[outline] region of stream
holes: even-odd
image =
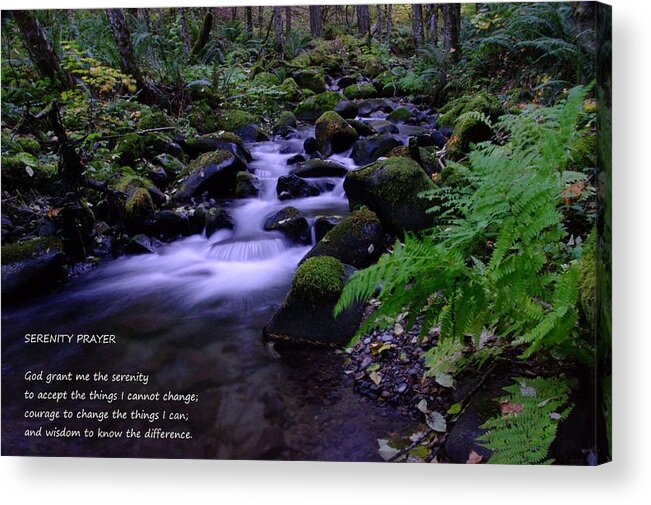
[[[289,173],[288,158],[303,151],[304,139],[314,134],[314,126],[301,130],[301,138],[248,144],[254,160],[248,166],[261,183],[259,197],[228,202],[227,208],[235,224],[234,230],[220,230],[209,238],[196,234],[167,245],[152,254],[120,258],[70,282],[64,290],[24,306],[5,307],[2,314],[3,369],[2,380],[3,454],[127,457],[379,461],[377,438],[386,438],[389,432],[406,432],[414,421],[373,403],[352,392],[351,379],[343,373],[343,355],[322,349],[295,350],[276,358],[263,344],[262,329],[285,296],[298,263],[311,246],[295,245],[280,233],[264,231],[265,218],[288,205],[298,208],[311,223],[317,215],[345,215],[349,209],[342,178],[309,180],[328,190],[315,197],[280,201],[275,190],[278,177]],[[149,383],[94,383],[79,387],[83,392],[112,391],[198,393],[197,403],[117,402],[114,406],[108,400],[62,401],[54,408],[142,412],[141,418],[130,420],[36,420],[24,418],[25,410],[52,408],[52,403],[25,399],[24,393],[31,385],[24,378],[25,371],[72,372],[148,373]],[[119,430],[131,427],[144,431],[153,426],[190,431],[191,440],[24,437],[24,431],[38,426]],[[118,345],[78,344],[24,344],[25,333],[116,334]],[[188,419],[151,421],[152,412],[164,410],[188,413]],[[347,152],[329,157],[351,169],[355,167]],[[32,388],[56,391],[71,387],[55,383]]]

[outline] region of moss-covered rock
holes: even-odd
[[[284,208],[268,217],[265,221],[264,229],[268,231],[279,231],[285,234],[294,241],[304,244],[310,244],[310,228],[308,223],[304,216],[294,207],[289,206]]]
[[[297,121],[295,116],[292,112],[288,111],[283,111],[279,116],[275,123],[274,128],[279,127],[288,127],[297,128]]]
[[[279,177],[277,184],[276,190],[279,200],[285,200],[297,198],[305,198],[314,196],[318,196],[320,192],[317,186],[293,174]]]
[[[295,108],[294,113],[297,119],[308,121],[314,121],[320,117],[325,112],[333,110],[336,105],[341,101],[342,97],[339,93],[332,91],[328,91],[310,97],[303,101]]]
[[[236,131],[256,122],[253,115],[245,111],[239,110],[225,110],[217,117],[217,128],[236,133],[238,132]]]
[[[301,89],[293,78],[290,77],[285,79],[279,87],[279,88],[285,95],[285,99],[291,102],[295,102],[301,99]]]
[[[186,167],[185,164],[175,157],[166,153],[164,153],[157,156],[153,159],[153,164],[156,166],[163,168],[163,169],[167,175],[169,180],[174,180],[178,175],[184,171]]]
[[[404,122],[408,121],[411,117],[411,112],[408,108],[404,107],[398,107],[391,112],[387,117],[388,121],[400,122]]]
[[[347,121],[349,125],[351,125],[358,133],[362,137],[366,137],[374,135],[378,133],[368,122],[352,119],[348,119]]]
[[[155,208],[150,194],[148,190],[144,188],[135,188],[129,195],[126,201],[125,207],[127,220],[132,223],[139,223],[151,217],[155,214]]]
[[[145,151],[145,145],[143,137],[141,135],[134,133],[129,133],[123,137],[118,143],[116,147],[116,152],[119,156],[120,163],[123,165],[132,166],[136,164],[144,155]]]
[[[216,115],[208,103],[203,101],[193,103],[191,110],[187,115],[188,123],[200,133],[208,133],[213,132],[218,129],[218,123]]]
[[[358,165],[365,165],[373,162],[389,153],[394,148],[403,144],[394,136],[387,134],[379,134],[358,141],[354,147],[351,156],[354,162]]]
[[[142,113],[137,125],[139,130],[145,130],[157,128],[169,127],[173,125],[173,120],[162,110],[153,108],[149,108]]]
[[[237,182],[236,174],[246,169],[246,165],[230,151],[222,150],[202,154],[188,166],[184,179],[173,197],[175,201],[181,202],[200,195],[205,192],[214,197],[234,197]]]
[[[183,153],[181,146],[174,141],[166,134],[162,132],[152,132],[142,135],[142,139],[144,147],[144,156],[149,158],[157,156],[158,154],[165,153],[175,156],[181,156]]]
[[[257,178],[247,171],[241,171],[236,174],[236,179],[235,198],[252,198],[258,196],[258,182]]]
[[[60,238],[53,236],[45,236],[30,239],[14,243],[2,245],[0,255],[1,264],[4,265],[21,261],[32,258],[49,251],[62,251],[63,244]]]
[[[306,260],[297,269],[288,294],[281,308],[275,313],[263,332],[264,338],[269,341],[287,344],[307,344],[327,346],[343,346],[353,337],[361,321],[365,303],[357,303],[347,309],[335,319],[333,315],[333,310],[346,282],[355,270],[352,266],[343,265],[338,259],[326,256],[318,256]]]
[[[330,177],[342,177],[347,174],[348,170],[344,165],[333,161],[315,158],[303,162],[297,163],[295,167],[291,170],[291,173],[300,177],[307,178]]]
[[[317,142],[317,148],[323,155],[328,156],[333,153],[337,153],[342,152],[349,148],[351,144],[357,140],[360,135],[340,115],[333,111],[327,111],[317,119],[315,126],[315,135]]]
[[[276,75],[269,72],[261,72],[256,74],[253,81],[256,85],[269,86],[275,86],[280,84],[280,80]]]
[[[367,209],[363,208],[352,213],[335,226],[307,253],[306,258],[310,258],[318,256],[330,256],[338,259],[342,262],[360,269],[365,268],[376,262],[384,250],[384,234],[382,226],[375,213]]]
[[[351,210],[364,206],[375,212],[386,230],[399,235],[406,231],[416,231],[431,227],[433,223],[433,216],[425,211],[432,205],[429,201],[418,196],[421,192],[434,189],[435,185],[431,179],[415,161],[409,158],[395,157],[378,161],[368,166],[358,170],[349,172],[344,182],[344,188],[348,196]]]
[[[28,136],[15,136],[5,129],[2,134],[2,151],[11,154],[15,154],[23,152],[28,153],[34,156],[38,156],[41,150],[39,142],[34,137]]]
[[[410,156],[410,150],[408,146],[402,145],[392,149],[389,153],[385,154],[387,158],[400,157],[409,158]]]
[[[353,84],[345,88],[343,94],[349,99],[365,99],[377,97],[378,94],[377,91],[373,85],[369,83],[359,83],[357,84]]]
[[[342,100],[335,106],[334,111],[336,112],[345,119],[353,119],[357,116],[358,112],[358,107],[356,103],[350,100]]]
[[[292,76],[299,87],[309,89],[316,93],[321,93],[326,90],[325,81],[325,74],[323,68],[319,67],[309,67],[294,71]]]
[[[202,154],[209,153],[219,150],[224,150],[229,151],[241,160],[242,164],[252,160],[251,154],[240,137],[236,134],[232,132],[222,131],[188,139],[186,139],[181,143],[184,150],[192,159]]]

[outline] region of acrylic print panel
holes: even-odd
[[[298,460],[591,465],[610,460],[610,7],[591,2],[511,4],[448,4],[14,11],[2,12],[2,455]]]

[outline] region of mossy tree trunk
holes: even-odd
[[[289,6],[285,7],[285,26],[286,38],[289,39],[292,29],[292,15],[291,8],[292,7]]]
[[[450,57],[453,61],[459,61],[461,56],[460,37],[460,25],[461,19],[460,4],[449,4],[447,3],[442,6],[444,28],[443,39],[443,48],[449,53]]]
[[[274,24],[274,28],[276,44],[278,50],[282,57],[284,57],[284,38],[282,22],[282,15],[280,7],[273,7]]]
[[[310,21],[310,28],[312,36],[315,38],[321,37],[323,29],[323,24],[322,11],[321,6],[315,5],[309,5]]]
[[[368,5],[358,5],[356,11],[357,9],[357,19],[358,31],[361,36],[366,36],[370,30],[370,15]]]
[[[183,43],[184,50],[184,54],[189,57],[191,47],[189,30],[187,12],[187,8],[179,8],[179,18],[181,29],[181,35]]]
[[[391,34],[393,28],[392,11],[392,4],[388,4],[387,6],[386,15],[386,45],[390,48]]]
[[[422,4],[412,4],[412,27],[414,39],[416,47],[421,47],[423,43],[423,21]]]
[[[74,82],[71,76],[62,69],[60,57],[55,50],[52,44],[47,38],[45,33],[35,16],[33,11],[19,10],[13,12],[14,18],[20,30],[23,40],[31,59],[41,75],[45,78],[49,78],[56,86],[64,88],[70,88],[74,86]]]
[[[204,17],[200,34],[192,48],[190,56],[192,60],[196,60],[198,56],[204,48],[208,42],[213,23],[213,15],[209,10]]]
[[[246,7],[246,27],[248,35],[253,33],[253,8],[251,7]]]
[[[427,26],[427,42],[436,46],[438,43],[438,15],[440,6],[437,4],[428,4],[426,12]]]

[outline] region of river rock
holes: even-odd
[[[371,126],[379,133],[388,133],[395,134],[399,133],[398,127],[390,121],[386,120],[376,120],[370,122]]]
[[[335,112],[345,119],[354,119],[357,115],[358,111],[358,107],[356,103],[350,100],[342,100],[335,106],[334,111]]]
[[[205,231],[206,237],[210,237],[217,231],[223,229],[233,229],[235,226],[233,219],[225,209],[212,206],[198,207],[194,214],[200,213],[198,218],[201,223],[201,228],[198,233]]]
[[[225,131],[223,132],[213,133],[189,139],[178,138],[184,150],[191,158],[195,158],[200,155],[206,153],[211,153],[218,150],[224,150],[229,151],[239,158],[244,163],[252,160],[252,156],[240,137],[234,133]]]
[[[264,340],[292,344],[309,344],[336,347],[346,345],[354,335],[362,319],[365,304],[357,302],[334,319],[333,309],[349,277],[356,271],[354,267],[342,264],[339,260],[327,256],[311,257],[301,264],[295,274],[288,294],[279,310],[274,313],[270,322],[263,330]]]
[[[295,108],[294,113],[297,119],[307,121],[316,121],[323,113],[333,109],[343,98],[342,94],[332,91],[326,91],[326,92],[311,96],[302,102]]]
[[[348,196],[351,210],[364,205],[375,212],[387,231],[401,235],[405,231],[417,231],[433,226],[433,215],[425,212],[433,205],[429,201],[418,196],[421,192],[434,189],[434,183],[421,167],[413,159],[398,157],[378,161],[366,167],[348,173],[344,182],[344,188]]]
[[[165,153],[156,156],[153,160],[153,164],[158,167],[162,168],[165,172],[167,176],[169,181],[173,181],[186,167],[185,164],[175,157]]]
[[[352,151],[352,160],[358,165],[365,165],[374,162],[379,158],[387,154],[396,147],[402,145],[400,141],[394,136],[386,134],[379,134],[374,136],[363,139],[357,141]]]
[[[184,201],[200,195],[205,192],[214,197],[226,197],[234,195],[237,181],[236,174],[246,169],[246,165],[230,151],[219,150],[214,152],[203,154],[188,166],[189,175],[184,179],[179,188],[172,198],[176,201]]]
[[[135,255],[144,254],[150,254],[155,251],[150,238],[144,234],[137,234],[130,239],[125,248],[125,252],[129,254]]]
[[[293,174],[285,176],[282,176],[278,179],[276,191],[280,200],[284,200],[296,198],[301,198],[320,195],[319,189],[312,184]]]
[[[378,94],[376,88],[370,83],[359,83],[357,84],[352,84],[348,86],[344,89],[344,95],[349,99],[365,99],[377,97]]]
[[[253,198],[257,196],[259,191],[258,186],[258,179],[250,173],[246,171],[236,173],[236,179],[235,198]]]
[[[291,171],[291,173],[300,177],[307,178],[332,177],[343,177],[348,173],[348,169],[344,166],[336,162],[325,160],[315,158],[298,164]]]
[[[368,122],[352,119],[347,120],[348,124],[354,128],[361,137],[367,137],[378,133]]]
[[[287,159],[287,165],[293,165],[306,161],[306,159],[304,155],[300,154],[297,154]]]
[[[320,67],[313,66],[297,70],[293,72],[292,76],[299,87],[309,89],[315,93],[322,93],[326,90],[324,69]]]
[[[170,210],[163,210],[157,213],[155,217],[147,221],[145,225],[145,231],[150,235],[164,241],[170,241],[182,236],[186,236],[190,235],[190,226],[188,217],[180,213]]]
[[[380,98],[376,98],[372,99],[368,99],[361,101],[358,105],[358,112],[360,116],[368,116],[375,112],[379,111],[389,113],[394,109],[394,106],[387,100]]]
[[[67,280],[66,261],[60,240],[53,237],[40,237],[12,244],[6,244],[2,246],[1,255],[2,265],[1,270],[2,302],[9,303],[49,292]]]
[[[352,213],[335,226],[306,254],[305,259],[320,256],[330,256],[338,259],[343,263],[362,269],[367,267],[376,262],[384,250],[385,239],[382,226],[375,213],[367,209],[362,209]]]
[[[398,107],[388,114],[387,120],[397,122],[405,122],[409,120],[412,116],[412,112],[408,108],[404,107]]]
[[[270,216],[265,220],[264,229],[268,231],[278,230],[282,232],[295,241],[304,244],[310,244],[310,229],[307,221],[295,207],[286,207]]]
[[[345,151],[354,142],[358,139],[359,135],[354,128],[349,125],[340,115],[333,111],[327,111],[316,121],[315,128],[315,135],[317,142],[317,148],[323,155],[328,156],[334,153],[339,153]]]
[[[445,454],[455,463],[466,463],[471,452],[474,451],[482,457],[484,461],[488,460],[493,452],[477,443],[477,439],[485,432],[480,426],[499,411],[496,407],[496,403],[486,394],[480,393],[474,397],[454,425],[447,437],[444,447]]]
[[[303,148],[306,154],[311,155],[315,154],[317,150],[317,142],[315,138],[313,137],[309,137],[304,140]]]
[[[316,242],[318,242],[337,224],[341,221],[341,218],[337,216],[317,216],[314,221],[313,225],[314,229],[314,233]]]

